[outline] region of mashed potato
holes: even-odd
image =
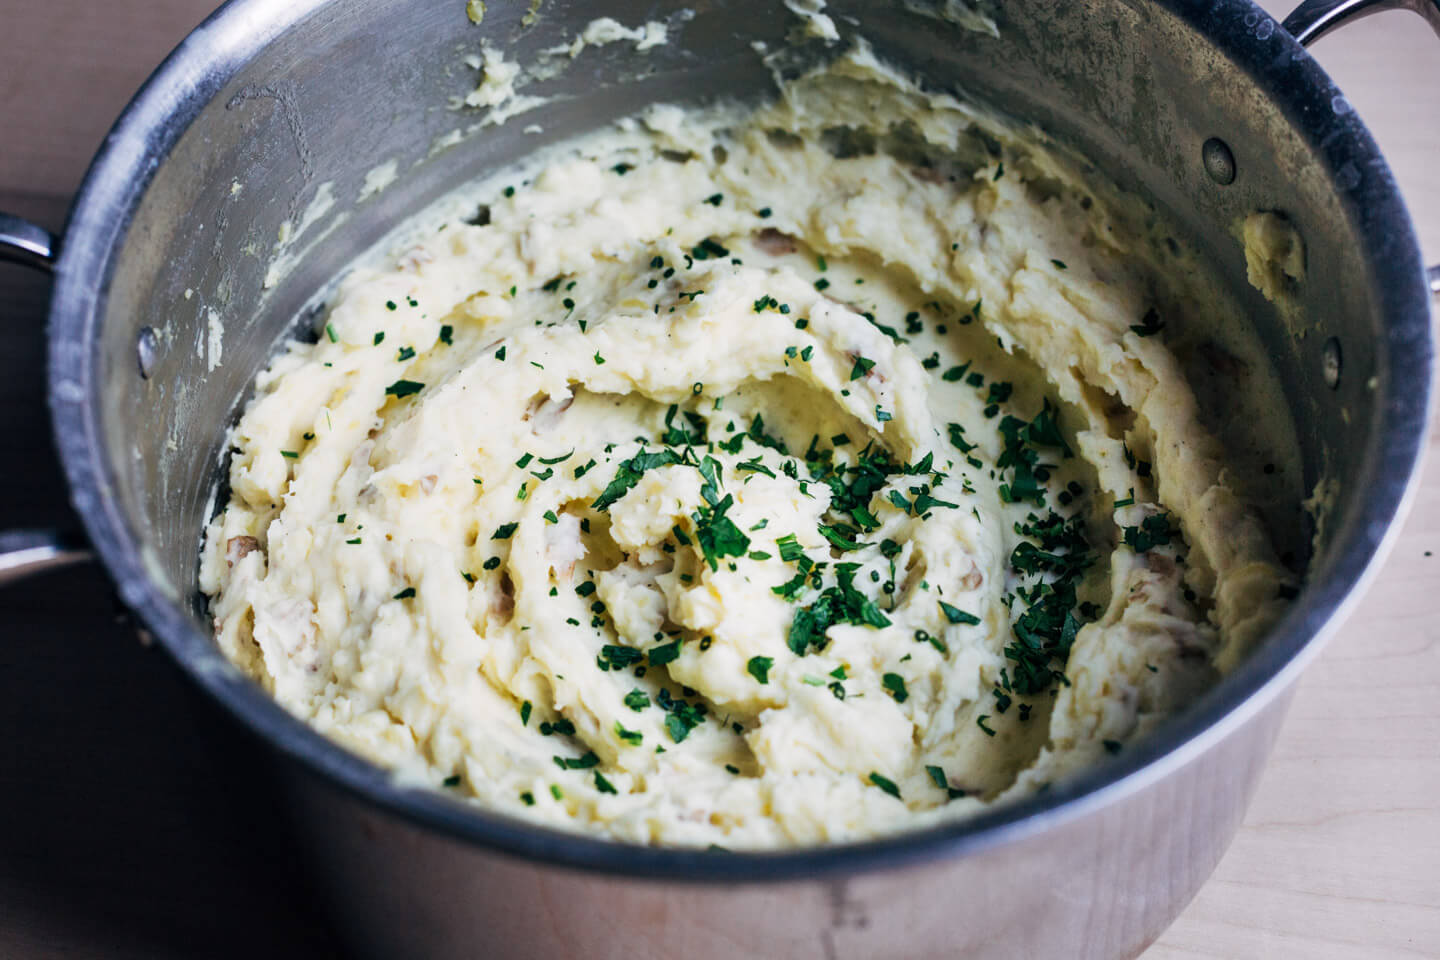
[[[1225,466],[1169,342],[1206,312],[1142,218],[1041,149],[948,98],[922,93],[860,48],[751,114],[663,109],[575,144],[530,180],[495,190],[481,216],[448,222],[380,267],[353,271],[312,343],[292,343],[265,373],[233,435],[229,502],[208,527],[201,572],[221,647],[289,711],[398,774],[519,817],[642,843],[760,848],[860,839],[971,814],[1104,760],[1212,684],[1277,618],[1294,583]]]

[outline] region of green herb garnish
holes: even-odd
[[[947,619],[951,624],[974,625],[981,623],[981,618],[962,610],[943,601],[939,601],[939,605]]]
[[[867,778],[870,783],[898,800],[902,799],[900,791],[897,785],[891,780],[876,772],[871,772]]]
[[[747,670],[761,685],[768,684],[768,674],[774,662],[773,658],[761,656],[756,656],[749,659],[747,663]]]

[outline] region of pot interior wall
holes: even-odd
[[[245,60],[185,130],[143,194],[114,265],[102,324],[103,416],[110,457],[124,504],[155,565],[209,633],[196,583],[198,532],[208,518],[226,435],[257,371],[288,332],[313,337],[309,307],[339,271],[413,212],[471,178],[653,102],[759,97],[773,90],[773,80],[751,43],[781,44],[798,21],[779,3],[699,3],[688,7],[617,0],[604,11],[628,26],[659,18],[670,23],[670,43],[639,54],[629,42],[586,49],[557,76],[535,82],[522,92],[554,98],[530,112],[445,146],[447,134],[479,124],[484,112],[448,106],[474,88],[479,73],[463,61],[486,41],[525,65],[547,48],[569,43],[597,11],[579,0],[546,0],[528,26],[524,6],[492,3],[481,25],[469,23],[462,0],[399,3],[348,0],[312,6],[290,29]],[[1154,203],[1186,239],[1212,258],[1265,345],[1299,434],[1306,491],[1324,471],[1338,482],[1338,514],[1329,531],[1340,535],[1355,491],[1363,491],[1379,413],[1366,380],[1386,376],[1381,312],[1358,230],[1341,207],[1326,167],[1258,85],[1161,4],[1113,0],[1063,4],[1013,0],[986,10],[999,26],[998,38],[936,15],[959,5],[841,1],[826,11],[871,39],[879,54],[915,71],[937,89],[958,91],[1036,124]],[[1243,253],[1231,230],[1247,212],[1283,210],[1307,241],[1308,277],[1300,289],[1304,327],[1292,325],[1246,283]],[[1201,162],[1202,143],[1218,136],[1232,147],[1241,174],[1229,187],[1212,183]],[[1332,337],[1340,344],[1344,368],[1337,390],[1323,382],[1323,351]],[[395,184],[358,202],[369,172],[394,161]],[[142,378],[136,352],[146,327],[155,331],[154,365]],[[307,225],[316,198],[329,194],[336,206]],[[265,286],[276,259],[294,264]]]

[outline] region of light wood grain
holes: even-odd
[[[0,831],[0,956],[21,958],[326,956],[336,949],[306,887],[295,879],[269,825],[275,817],[263,788],[228,777],[230,754],[251,749],[244,741],[212,737],[207,713],[161,656],[136,645],[97,571],[57,575],[0,596],[0,726]],[[1239,838],[1195,901],[1144,960],[1267,958],[1301,960],[1440,957],[1440,572],[1440,509],[1439,435],[1412,512],[1374,585],[1301,683],[1291,715]],[[113,118],[150,69],[214,5],[208,0],[113,0],[101,8],[82,0],[0,0],[0,206],[59,229],[68,197]],[[1440,41],[1415,17],[1395,12],[1360,23],[1320,43],[1315,52],[1375,132],[1403,187],[1430,259],[1440,260]],[[63,519],[63,494],[44,425],[40,336],[47,284],[13,269],[0,269],[0,431],[6,438],[7,465],[0,473],[0,528]],[[1289,5],[1265,2],[1279,16]]]

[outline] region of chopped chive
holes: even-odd
[[[871,772],[868,777],[869,782],[891,796],[897,799],[902,799],[900,791],[897,785],[891,780],[876,772]]]

